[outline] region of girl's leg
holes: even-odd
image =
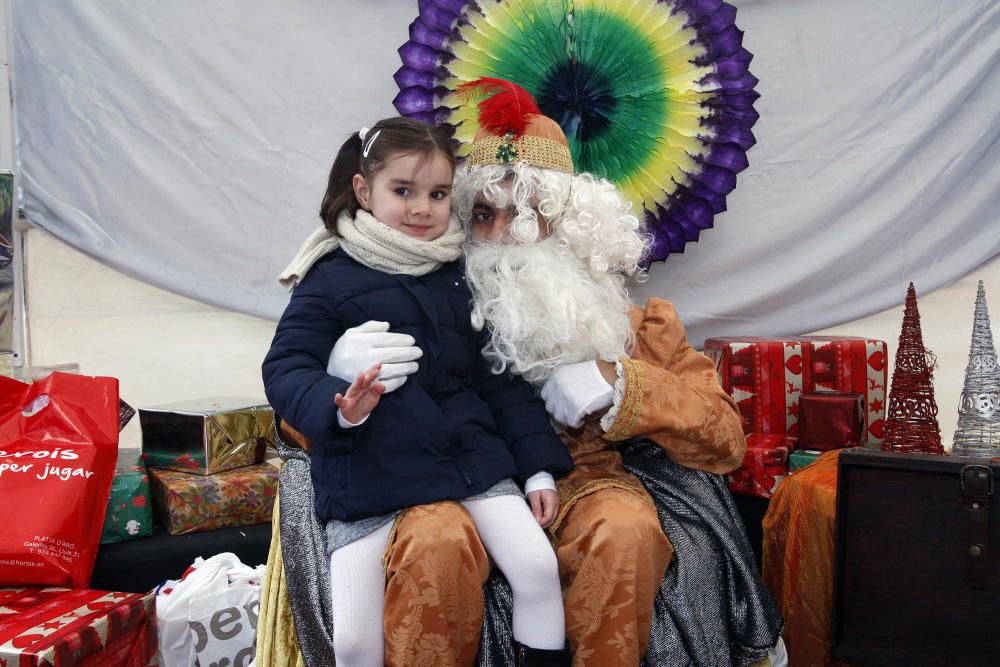
[[[334,649],[338,667],[352,667],[363,666],[384,667],[383,611],[384,593],[384,573],[381,559],[388,542],[393,523],[391,521],[374,532],[335,551],[331,557],[331,583],[334,619]]]
[[[523,498],[511,494],[489,498],[462,502],[475,522],[485,549],[510,583],[513,594],[513,633],[515,640],[528,647],[550,650],[562,650],[565,646],[565,627],[562,596],[556,556],[544,532],[539,526]]]

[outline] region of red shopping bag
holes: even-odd
[[[31,385],[0,376],[0,500],[4,517],[0,534],[0,585],[50,585],[80,588],[88,585],[95,560],[115,466],[118,441],[118,381],[114,378],[55,373]]]

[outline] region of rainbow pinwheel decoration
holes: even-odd
[[[712,225],[714,215],[726,209],[725,197],[736,186],[736,174],[747,167],[746,151],[756,142],[751,129],[759,116],[752,106],[759,95],[754,89],[757,81],[748,68],[752,55],[742,47],[742,33],[734,24],[736,8],[719,0],[419,0],[419,14],[410,27],[410,39],[399,50],[403,65],[394,76],[401,90],[393,102],[401,114],[451,129],[466,151],[477,128],[475,108],[458,104],[452,93],[458,85],[485,76],[509,80],[532,92],[543,112],[560,123],[569,140],[576,169],[604,176],[615,182],[643,213],[655,239],[651,260],[663,260]]]

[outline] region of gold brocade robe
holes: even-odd
[[[591,414],[581,428],[565,430],[560,435],[567,446],[576,467],[569,475],[557,482],[560,495],[560,511],[552,530],[556,530],[576,499],[600,488],[617,487],[648,497],[640,482],[624,469],[617,443],[633,437],[647,437],[665,450],[676,463],[695,469],[723,475],[741,465],[746,445],[735,401],[721,388],[713,362],[688,344],[683,326],[671,302],[655,298],[647,301],[644,309],[634,306],[630,313],[636,344],[631,358],[621,358],[618,363],[615,402],[610,415]]]

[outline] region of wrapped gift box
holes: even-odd
[[[268,462],[206,476],[161,469],[150,469],[154,510],[157,520],[173,535],[270,522],[278,481],[278,469]]]
[[[806,449],[825,451],[859,445],[864,434],[865,420],[865,403],[863,394],[855,392],[822,391],[801,393],[799,405],[799,429],[797,446]]]
[[[145,537],[152,535],[152,506],[149,481],[145,466],[138,451],[123,448],[119,453],[104,522],[100,543],[107,544]]]
[[[157,649],[155,598],[154,594],[137,594],[61,588],[0,588],[0,664],[10,667],[67,667],[79,665],[91,665],[105,667],[146,667],[154,660]]]
[[[712,338],[705,341],[705,353],[714,360],[722,387],[738,402],[745,433],[782,434],[797,438],[799,398],[804,391],[841,391],[862,393],[865,403],[865,426],[863,444],[880,445],[883,435],[887,374],[886,345],[884,341],[860,338],[832,337],[769,338],[756,337]]]
[[[140,408],[139,413],[143,442],[143,455],[147,466],[207,475],[263,462],[266,447],[273,443],[273,411],[267,404],[251,399],[227,398],[216,397],[148,408]]]
[[[136,414],[135,409],[123,400],[119,399],[119,431],[120,433]]]
[[[812,463],[823,453],[817,450],[799,449],[789,453],[788,462],[789,474]]]
[[[728,485],[731,492],[765,498],[771,498],[775,489],[788,473],[788,458],[794,444],[793,438],[783,435],[750,434],[747,439],[747,448],[742,465],[737,469],[728,475]]]

